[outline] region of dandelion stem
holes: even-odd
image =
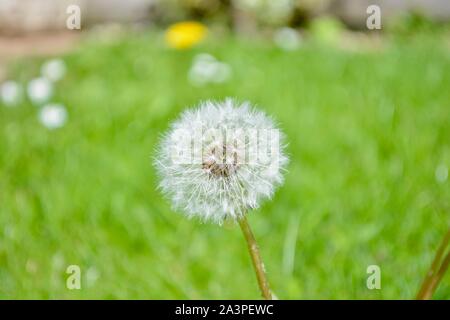
[[[438,285],[445,273],[449,266],[450,262],[450,252],[442,259],[445,253],[446,249],[450,243],[450,227],[447,233],[441,243],[436,253],[435,257],[416,297],[416,299],[422,300],[426,300],[431,299]],[[443,262],[440,264],[441,260]]]
[[[245,216],[238,220],[240,226],[247,242],[248,248],[256,275],[257,279],[263,298],[267,300],[272,300],[272,295],[270,290],[268,281],[266,275],[264,265],[262,261],[258,246],[250,227],[247,220]]]

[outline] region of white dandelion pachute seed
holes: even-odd
[[[13,107],[20,103],[20,102],[22,98],[22,89],[20,85],[16,82],[14,81],[5,81],[0,87],[0,99],[4,105],[9,107]]]
[[[274,37],[274,41],[277,46],[282,49],[287,51],[291,51],[295,50],[299,48],[301,44],[301,37],[299,33],[294,29],[286,27],[280,29],[275,33]]]
[[[66,72],[66,66],[63,60],[59,59],[53,59],[44,63],[41,68],[41,72],[42,76],[53,82],[60,80],[65,76]]]
[[[155,163],[160,179],[160,187],[173,203],[175,209],[181,210],[189,217],[198,217],[203,220],[210,220],[220,224],[225,218],[238,219],[244,216],[248,210],[257,208],[263,200],[271,197],[276,189],[283,181],[283,172],[288,161],[284,151],[284,136],[275,126],[272,120],[262,112],[255,109],[247,102],[241,103],[228,99],[222,102],[203,102],[198,108],[186,111],[174,122],[160,143]]]
[[[44,77],[39,77],[41,78],[36,78],[32,80],[28,83],[27,90],[28,96],[32,103],[36,105],[40,105],[45,103],[49,101],[53,94],[53,85],[51,81]]]
[[[67,113],[66,109],[63,105],[59,104],[48,104],[41,109],[39,113],[39,119],[42,124],[49,129],[54,129],[62,127],[66,123],[67,119]]]

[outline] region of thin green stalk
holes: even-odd
[[[450,243],[450,227],[447,233],[441,243],[436,253],[435,257],[431,266],[427,273],[419,291],[415,299],[426,300],[431,299],[439,283],[447,270],[450,263],[450,252],[442,259],[445,253],[446,249]]]
[[[254,237],[247,220],[245,216],[238,220],[238,221],[243,233],[247,243],[249,252],[250,254],[257,279],[263,298],[267,300],[271,300],[272,296],[265,270],[261,257],[257,243]]]

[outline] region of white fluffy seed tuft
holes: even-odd
[[[237,103],[230,99],[220,102],[207,101],[200,104],[197,108],[187,110],[173,123],[168,131],[163,137],[157,152],[155,163],[160,179],[159,186],[171,201],[175,209],[183,211],[188,217],[197,217],[204,221],[212,221],[220,224],[226,219],[236,220],[244,215],[251,209],[257,208],[264,199],[271,198],[275,190],[283,181],[283,175],[288,159],[284,153],[284,136],[275,126],[272,120],[262,112],[251,107],[249,103]]]

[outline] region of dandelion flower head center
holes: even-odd
[[[206,149],[208,151],[203,155],[202,168],[207,172],[214,176],[219,177],[228,177],[236,171],[238,167],[238,154],[236,148],[233,146],[228,146],[224,144],[222,146],[218,145],[214,145]]]

